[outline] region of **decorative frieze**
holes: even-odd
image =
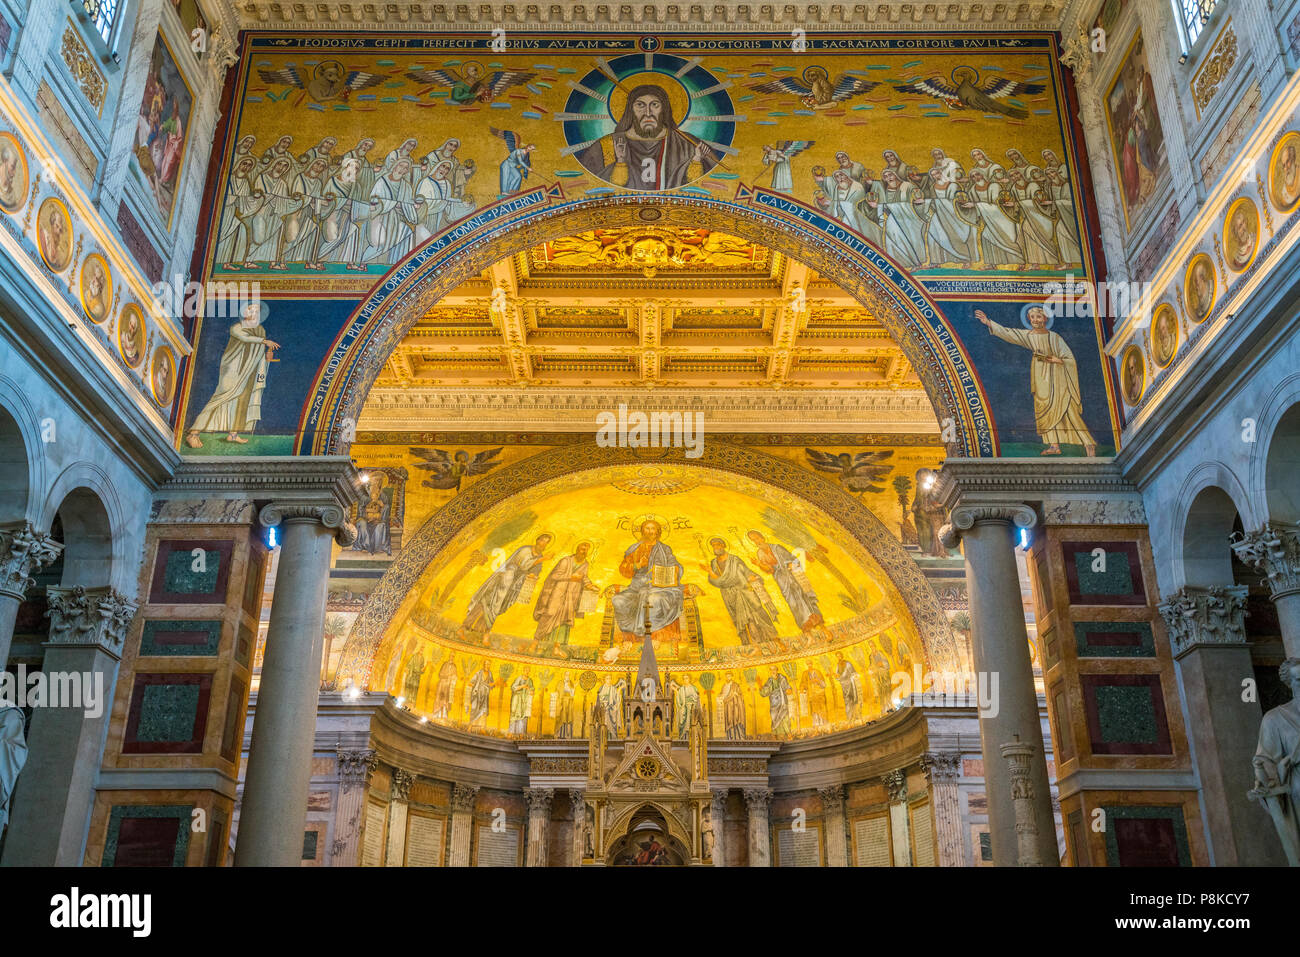
[[[1300,526],[1288,523],[1272,522],[1255,531],[1242,535],[1230,544],[1239,559],[1268,578],[1272,597],[1276,600],[1300,592]]]
[[[1230,24],[1221,34],[1208,57],[1203,63],[1192,82],[1192,89],[1198,118],[1213,99],[1223,82],[1227,77],[1236,61],[1238,48],[1236,35]]]
[[[26,591],[34,583],[31,577],[32,573],[54,561],[64,548],[47,533],[42,532],[26,522],[0,526],[0,594],[22,601]]]
[[[127,628],[138,605],[110,587],[85,588],[81,586],[66,588],[53,586],[47,589],[48,607],[47,615],[51,620],[49,639],[51,643],[65,645],[95,645],[114,655],[120,655]]]
[[[1244,623],[1247,588],[1243,586],[1186,586],[1157,607],[1166,623],[1174,656],[1179,657],[1202,645],[1217,646],[1240,645],[1246,642]]]

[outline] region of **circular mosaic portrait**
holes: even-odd
[[[1204,321],[1213,309],[1217,296],[1217,283],[1213,262],[1207,254],[1202,253],[1194,257],[1188,265],[1184,281],[1184,298],[1188,312],[1192,320],[1198,323]]]
[[[131,368],[137,368],[143,359],[145,351],[145,323],[139,306],[134,303],[129,303],[123,309],[118,320],[117,341],[120,355],[125,363]]]
[[[26,205],[26,197],[29,184],[29,177],[25,153],[14,135],[7,132],[0,132],[0,208],[11,214],[19,212]]]
[[[108,264],[104,257],[95,252],[86,257],[81,268],[80,281],[80,295],[84,312],[95,323],[101,323],[108,317],[112,302],[112,279]]]
[[[170,402],[174,393],[176,375],[174,358],[170,350],[165,347],[159,347],[154,352],[150,372],[150,383],[155,400],[161,406],[167,406]]]
[[[37,217],[37,242],[40,253],[46,265],[55,272],[62,273],[70,266],[72,258],[72,223],[67,209],[62,201],[56,197],[49,197],[41,204]]]
[[[1300,132],[1293,131],[1286,134],[1274,149],[1269,165],[1268,178],[1270,200],[1276,209],[1287,214],[1300,204]]]
[[[1141,399],[1145,388],[1145,362],[1140,349],[1136,346],[1130,346],[1124,354],[1121,364],[1121,389],[1124,400],[1130,406],[1136,406]]]
[[[1180,334],[1177,314],[1172,306],[1165,304],[1156,309],[1151,326],[1151,351],[1153,361],[1157,367],[1162,369],[1168,366],[1177,352]]]
[[[1246,271],[1253,263],[1258,250],[1260,235],[1259,212],[1254,202],[1248,198],[1238,198],[1230,207],[1224,221],[1223,244],[1224,252],[1229,268],[1238,273]]]

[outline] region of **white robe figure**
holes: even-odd
[[[252,184],[243,176],[232,176],[227,186],[223,209],[223,219],[215,252],[215,262],[219,264],[239,264],[246,261],[250,243],[251,227],[249,220],[261,207],[264,199],[252,197]]]
[[[929,261],[933,264],[948,262],[972,263],[980,259],[977,237],[978,231],[972,216],[961,217],[957,205],[959,196],[964,194],[955,183],[948,179],[942,185],[935,183],[935,195],[932,205],[933,212],[927,236],[929,247]]]
[[[360,204],[352,197],[351,190],[355,184],[342,181],[337,173],[324,188],[325,197],[333,196],[322,209],[323,214],[320,224],[320,242],[316,256],[319,262],[354,263],[359,257],[360,228],[369,209],[368,202]]]
[[[867,197],[862,184],[845,176],[837,179],[833,175],[822,178],[823,188],[829,198],[831,215],[847,226],[859,232],[865,232],[863,225],[865,218],[861,213],[859,205]]]
[[[467,694],[467,709],[469,713],[469,726],[474,727],[482,727],[485,723],[489,708],[490,694],[494,681],[490,671],[485,667],[475,672],[469,683]]]
[[[421,180],[416,191],[416,197],[424,200],[425,217],[424,222],[429,235],[436,235],[452,223],[470,213],[474,208],[473,204],[456,198],[453,185],[449,179],[428,175]]]
[[[465,625],[485,632],[490,630],[496,619],[516,601],[528,576],[536,573],[543,561],[543,555],[536,553],[534,545],[524,545],[517,549],[475,592],[469,602]]]
[[[216,432],[233,433],[253,431],[261,417],[261,405],[269,362],[268,339],[263,325],[269,315],[269,305],[261,301],[259,311],[244,316],[230,328],[229,339],[220,361],[218,381],[214,393],[190,426],[190,432]]]
[[[872,211],[882,228],[885,252],[906,269],[915,269],[926,261],[927,254],[924,235],[926,224],[919,207],[913,203],[915,188],[910,182],[900,182],[892,189],[888,184],[884,185],[883,198]]]
[[[291,197],[289,173],[276,175],[276,169],[283,169],[282,165],[275,167],[258,177],[255,191],[262,192],[262,207],[248,220],[251,227],[249,248],[246,261],[263,261],[272,263],[281,262],[282,242],[285,219],[301,207],[303,200]]]
[[[836,676],[840,684],[846,710],[846,716],[849,721],[855,721],[861,717],[862,697],[862,690],[861,679],[852,663],[845,659],[841,659],[837,665]]]
[[[1002,204],[1002,191],[1000,183],[992,183],[986,187],[972,189],[970,195],[983,228],[980,233],[981,255],[986,266],[991,267],[1010,265],[1022,265],[1024,261],[1017,224]]]
[[[319,234],[319,222],[322,215],[322,183],[320,179],[308,176],[304,173],[295,179],[291,192],[302,197],[302,203],[298,208],[285,217],[283,240],[282,262],[315,263]]]
[[[771,190],[789,195],[793,195],[793,177],[790,162],[792,156],[784,151],[766,146],[763,152],[763,161],[764,167],[772,166],[772,173]]]
[[[1064,339],[1054,331],[1009,328],[989,320],[986,325],[992,335],[1004,341],[1029,350],[1033,355],[1029,377],[1034,406],[1034,417],[1041,441],[1048,446],[1067,444],[1081,445],[1088,449],[1095,449],[1096,441],[1083,420],[1080,388],[1075,357]]]
[[[1055,240],[1057,211],[1053,203],[1040,206],[1036,197],[1044,188],[1038,182],[1031,181],[1021,192],[1020,204],[1023,214],[1020,226],[1025,265],[1049,268],[1062,262]]]
[[[619,737],[621,732],[623,708],[624,704],[624,681],[611,682],[607,675],[605,681],[598,691],[597,696],[597,702],[602,706],[607,730],[611,737]]]
[[[371,212],[367,228],[368,246],[365,256],[366,262],[382,262],[395,265],[409,253],[413,245],[413,231],[422,214],[418,212],[411,186],[405,178],[394,179],[386,175],[376,181],[371,194]]]
[[[512,682],[510,700],[510,720],[507,733],[516,734],[526,734],[529,720],[531,716],[534,696],[534,684],[531,678],[525,674],[521,674]]]

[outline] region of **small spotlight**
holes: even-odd
[[[420,724],[427,724],[428,722],[428,718],[429,717],[422,715],[420,719]]]
[[[370,478],[367,472],[360,475],[360,482],[363,484],[368,484]]]
[[[404,705],[406,700],[404,696],[398,696],[396,699],[396,706],[401,709]]]
[[[1179,64],[1186,64],[1188,57],[1188,53],[1183,53],[1178,60]]]
[[[1030,546],[1030,532],[1028,528],[1020,528],[1018,535],[1018,544],[1020,548],[1028,550]]]

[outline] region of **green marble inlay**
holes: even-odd
[[[1172,822],[1179,866],[1188,867],[1192,864],[1182,809],[1176,807],[1127,806],[1102,806],[1109,826],[1105,828],[1107,866],[1119,866],[1119,853],[1117,833],[1114,826],[1114,821],[1130,819],[1165,819]]]
[[[202,570],[195,570],[195,565],[200,564],[191,549],[181,549],[170,553],[167,558],[164,576],[165,591],[172,594],[191,594],[210,595],[216,592],[220,568],[221,552],[214,550],[204,550],[204,558],[201,564]]]
[[[1129,555],[1122,551],[1105,551],[1105,571],[1093,572],[1094,558],[1090,550],[1081,550],[1074,553],[1075,566],[1078,574],[1079,591],[1080,595],[1130,595],[1134,594]]]
[[[201,689],[195,684],[158,684],[144,686],[136,737],[139,742],[187,742],[192,741]]]
[[[118,805],[111,809],[107,838],[101,864],[104,868],[115,866],[121,823],[125,818],[178,818],[177,838],[171,866],[179,867],[184,866],[191,830],[189,823],[193,813],[193,805],[157,806]]]
[[[1115,686],[1098,686],[1095,691],[1098,719],[1102,743],[1154,743],[1160,740],[1151,688],[1147,686]]]
[[[140,656],[215,656],[218,652],[221,635],[221,620],[149,620],[144,623],[140,652]],[[179,641],[174,633],[185,633]]]
[[[991,846],[991,837],[989,832],[979,832],[979,840],[981,860],[991,862],[993,858]]]
[[[1129,658],[1133,657],[1152,658],[1156,656],[1153,632],[1149,622],[1075,622],[1073,626],[1078,656],[1088,658]],[[1091,642],[1088,635],[1113,634],[1127,638],[1136,633],[1140,640],[1130,644],[1095,643],[1095,637]]]
[[[304,838],[302,860],[310,860],[314,861],[316,857],[319,833],[316,831],[305,831]]]

